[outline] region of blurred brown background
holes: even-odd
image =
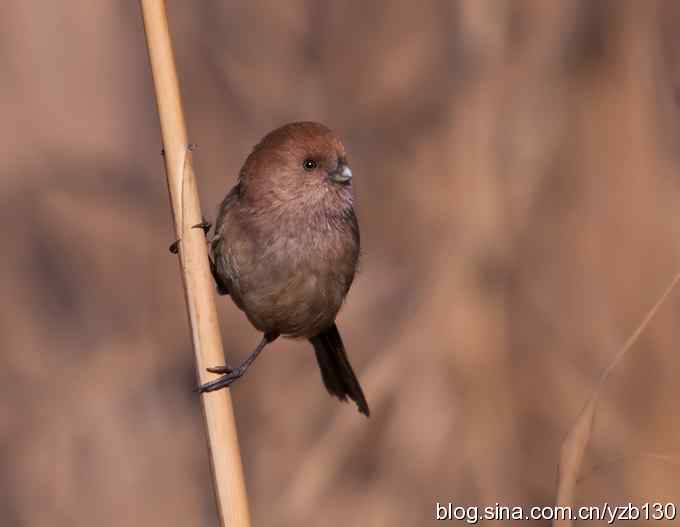
[[[407,526],[433,523],[434,503],[552,505],[560,445],[605,366],[680,268],[680,138],[678,100],[680,73],[680,3],[672,1],[496,0],[349,2],[172,2],[169,9],[191,140],[199,145],[195,158],[204,211],[211,218],[251,147],[269,130],[291,120],[314,119],[328,124],[344,138],[355,173],[364,246],[362,270],[339,322],[374,415],[368,420],[326,395],[309,344],[278,341],[233,391],[254,525]],[[0,526],[217,526],[199,401],[192,391],[195,373],[177,260],[166,251],[173,235],[160,149],[160,135],[140,14],[136,2],[9,0],[0,5],[1,128],[0,217],[3,227],[0,332]],[[680,501],[679,397],[680,290],[676,292],[606,385],[578,490],[579,504]],[[218,302],[226,353],[233,363],[249,354],[259,337],[236,307],[225,297]]]

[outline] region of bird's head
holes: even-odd
[[[273,204],[286,203],[318,205],[329,207],[352,206],[352,172],[348,162],[344,146],[337,136],[325,126],[314,122],[299,122],[285,125],[273,131],[264,137],[249,156],[240,174],[240,180],[246,195],[265,204]]]

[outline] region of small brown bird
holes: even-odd
[[[369,416],[369,409],[364,394],[348,360],[335,320],[353,280],[358,263],[360,243],[359,228],[353,206],[352,175],[343,144],[326,126],[312,122],[301,122],[284,125],[265,136],[249,156],[240,172],[238,181],[221,204],[210,246],[212,272],[220,294],[228,294],[249,320],[264,336],[254,352],[238,368],[218,367],[208,369],[223,376],[199,387],[200,392],[208,392],[228,386],[243,375],[266,345],[280,336],[309,339],[314,348],[324,384],[330,393],[345,402],[349,396],[357,404],[359,411]]]

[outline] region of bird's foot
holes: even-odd
[[[204,393],[218,390],[229,386],[238,379],[242,377],[245,372],[246,368],[241,366],[234,369],[232,369],[226,366],[219,366],[221,367],[208,368],[207,370],[212,373],[224,374],[219,378],[201,385],[194,390],[197,392]]]
[[[169,252],[173,254],[177,254],[179,249],[179,244],[181,240],[177,239],[169,246]]]
[[[279,334],[275,332],[269,332],[264,334],[262,339],[254,351],[245,359],[241,365],[233,369],[225,365],[211,368],[207,368],[210,373],[224,374],[219,378],[201,385],[194,390],[203,393],[218,390],[231,385],[235,381],[244,375],[247,370],[267,344],[278,338]]]
[[[231,368],[225,365],[226,366],[219,366],[208,368],[206,368],[207,371],[211,373],[220,374],[229,374],[231,373],[235,370]]]
[[[200,223],[193,226],[192,228],[199,228],[203,230],[206,237],[208,233],[212,227],[212,224],[208,221],[204,219]]]
[[[203,230],[206,236],[212,227],[211,223],[204,219],[201,222],[191,227],[194,229],[199,228]],[[177,254],[179,247],[180,239],[173,242],[169,247],[169,251],[173,254]]]

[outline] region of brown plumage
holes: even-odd
[[[264,347],[279,336],[308,339],[313,345],[326,389],[341,400],[353,399],[362,413],[369,415],[367,402],[348,360],[335,320],[353,280],[359,257],[359,229],[353,207],[352,178],[343,144],[328,128],[315,122],[290,123],[271,132],[253,149],[240,172],[238,182],[221,204],[210,246],[211,264],[218,291],[229,295],[256,328],[264,333],[263,339],[250,357],[238,368],[217,367],[209,370],[224,376],[199,387],[204,393],[227,386],[242,375]]]

